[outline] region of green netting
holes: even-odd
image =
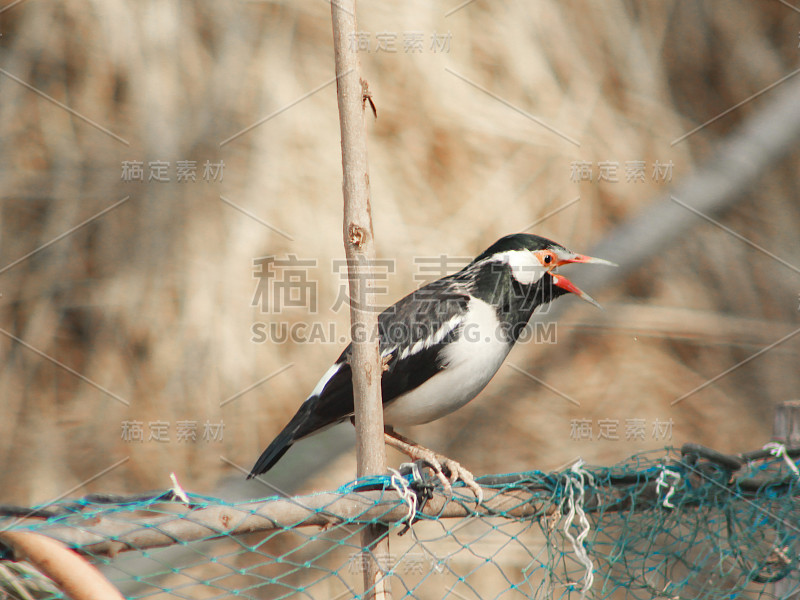
[[[684,598],[790,598],[799,591],[797,558],[800,511],[797,506],[800,481],[793,462],[800,454],[792,449],[778,457],[764,450],[735,457],[688,445],[679,452],[671,449],[636,455],[613,467],[574,466],[559,473],[532,472],[479,478],[486,491],[485,504],[477,509],[470,493],[458,487],[447,497],[431,480],[376,478],[351,483],[333,492],[287,499],[276,497],[254,502],[232,503],[190,494],[191,506],[160,498],[121,499],[92,497],[37,507],[36,518],[4,518],[3,529],[35,531],[59,539],[91,559],[127,598],[345,598],[363,594],[363,569],[370,556],[362,553],[360,532],[369,523],[389,524],[390,552],[374,557],[389,580],[394,598]],[[3,589],[14,597],[13,586],[25,585],[36,598],[63,598],[47,579],[7,556],[0,566]],[[417,504],[416,520],[408,529],[406,520],[412,496]]]

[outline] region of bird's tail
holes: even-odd
[[[292,419],[262,453],[256,462],[247,478],[249,479],[265,473],[273,467],[289,449],[293,443],[308,433],[303,427],[308,423],[309,414],[313,413],[313,407],[317,399],[315,395],[306,400]]]
[[[251,470],[246,479],[250,479],[266,472],[272,468],[289,449],[293,443],[293,432],[287,426],[271,443],[262,453]]]

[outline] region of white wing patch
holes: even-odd
[[[416,342],[412,345],[405,348],[400,353],[398,358],[401,360],[439,343],[463,321],[463,315],[457,315],[452,317],[444,323],[431,335]]]
[[[339,370],[344,363],[335,363],[330,367],[318,382],[314,389],[309,397],[320,396],[325,387],[328,383]]]

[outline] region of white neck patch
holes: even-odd
[[[530,285],[539,281],[546,272],[546,268],[541,264],[537,257],[527,250],[515,250],[502,253],[499,257],[510,265],[513,278],[523,285]]]

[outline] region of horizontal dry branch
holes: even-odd
[[[309,527],[326,528],[342,524],[379,522],[385,524],[402,522],[408,515],[408,506],[394,489],[344,493],[332,492],[287,498],[272,498],[233,505],[193,507],[173,502],[134,503],[130,513],[109,510],[107,514],[73,514],[58,522],[29,517],[5,526],[10,530],[30,529],[59,541],[82,554],[113,556],[121,552],[149,549],[228,536]],[[709,495],[730,495],[744,502],[751,502],[767,489],[774,493],[784,486],[786,493],[796,496],[798,490],[791,488],[792,474],[766,474],[758,477],[748,471],[737,477],[745,466],[756,460],[778,460],[765,450],[731,456],[694,444],[686,444],[681,452],[695,457],[693,461],[679,463],[687,471],[683,476],[691,481],[690,490],[708,489],[704,494],[690,493],[685,489],[674,489],[671,501],[676,510],[699,506],[708,501]],[[554,515],[566,497],[553,487],[554,482],[549,476],[547,481],[516,475],[482,477],[484,502],[478,507],[468,495],[452,497],[437,490],[417,514],[437,519],[479,517],[526,519]],[[587,513],[598,514],[629,511],[640,512],[663,506],[666,490],[658,478],[659,471],[635,470],[627,474],[594,472],[595,483],[584,487],[583,507]],[[800,457],[800,448],[786,449],[789,457]],[[459,494],[469,494],[465,489],[459,489]]]
[[[407,517],[408,508],[395,491],[374,491],[347,494],[327,493],[291,498],[276,498],[231,506],[213,506],[205,508],[190,508],[165,516],[123,519],[117,514],[41,527],[41,519],[19,520],[14,529],[36,522],[38,532],[58,540],[84,554],[113,556],[121,552],[169,546],[174,544],[218,537],[309,526],[328,527],[344,523],[378,521],[386,523],[400,522]],[[531,502],[531,494],[522,490],[500,492],[485,487],[483,497],[490,498],[477,508],[468,501],[458,502],[436,492],[419,513],[438,518],[463,518],[467,516],[501,514],[514,518],[532,517],[540,514],[547,502]]]

